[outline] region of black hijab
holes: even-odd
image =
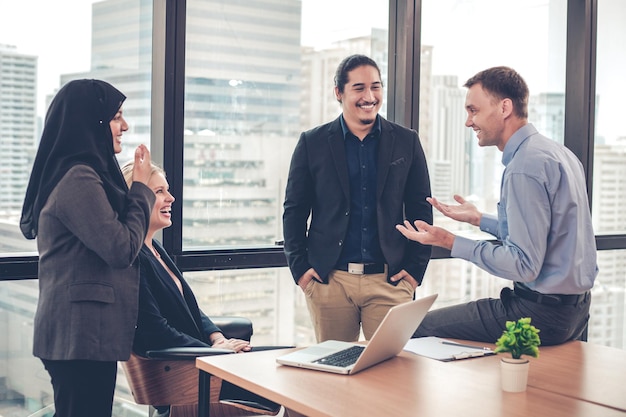
[[[68,82],[57,93],[51,103],[47,112],[42,136],[32,169],[24,201],[20,223],[21,231],[28,240],[37,237],[40,212],[54,188],[71,167],[78,164],[88,165],[96,171],[101,178],[109,201],[116,212],[123,216],[125,197],[128,190],[114,153],[112,132],[109,124],[119,110],[126,97],[106,81],[83,79]]]

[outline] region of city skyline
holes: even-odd
[[[332,76],[340,58],[357,50],[375,57],[383,69],[387,66],[386,28],[371,27],[364,38],[361,27],[355,38],[337,39],[307,52],[297,45],[304,37],[296,31],[297,11],[291,10],[286,22],[281,32],[257,16],[266,14],[258,9],[246,16],[228,15],[209,24],[204,20],[188,26],[189,56],[185,103],[184,190],[173,190],[185,214],[172,220],[183,224],[183,250],[230,247],[233,251],[274,242],[280,236],[282,191],[292,146],[300,132],[337,115],[341,109],[332,95]],[[427,150],[434,192],[445,201],[451,198],[450,193],[471,194],[483,211],[494,212],[497,201],[502,155],[494,148],[480,149],[471,130],[463,126],[465,91],[460,85],[475,69],[501,58],[499,48],[491,56],[480,47],[482,38],[463,45],[465,32],[441,43],[422,44],[420,92],[420,134]],[[113,20],[118,26],[101,23],[91,28],[91,3],[87,20],[71,14],[58,21],[72,28],[72,36],[60,42],[56,33],[49,33],[54,46],[37,58],[40,65],[54,57],[63,71],[53,76],[56,83],[49,87],[40,80],[35,81],[49,95],[64,82],[76,76],[109,76],[129,97],[127,110],[133,126],[124,147],[132,151],[132,141],[148,137],[150,130],[150,70],[145,68],[103,68],[103,63],[142,63],[148,54],[142,47],[151,42],[148,25],[139,7],[147,1],[109,0],[93,5],[99,19]],[[310,344],[314,339],[303,297],[286,267],[185,272],[184,277],[191,283],[203,309],[209,314],[245,315],[254,321],[255,344]],[[24,394],[30,407],[50,400],[49,381],[41,377],[41,365],[31,356],[32,320],[37,301],[37,280],[4,281],[0,287],[0,334],[7,335],[0,343],[2,379],[14,395]],[[598,255],[601,271],[593,295],[589,341],[624,348],[626,336],[624,318],[626,313],[623,251],[600,251]],[[456,259],[431,260],[423,285],[417,289],[417,296],[439,292],[438,307],[496,295],[509,282],[489,275],[470,263]],[[596,149],[594,184],[594,225],[599,231],[622,233],[626,220],[620,216],[626,194],[622,171],[612,168],[626,166],[626,155],[617,144],[603,144]],[[556,141],[562,140],[563,92],[540,91],[530,86],[537,126]],[[467,8],[471,1],[425,2],[425,16],[440,16],[455,5],[454,24],[469,26]],[[33,242],[23,239],[17,227],[17,215],[13,229],[1,223],[2,250],[14,254]],[[65,69],[94,30],[96,38],[116,41],[96,48],[97,56],[93,56],[90,45],[86,65]],[[562,5],[562,0],[533,0],[530,4],[541,17],[537,25],[549,26],[547,4]],[[9,13],[0,18],[0,45],[24,36],[43,41],[28,24],[6,42],[2,36]],[[560,72],[565,64],[554,63],[543,55],[520,54],[525,66],[539,66],[545,59]],[[51,21],[66,8],[49,2],[37,12]],[[3,11],[13,7],[20,16],[31,16],[25,2],[0,2]],[[441,73],[433,68],[449,68],[437,60],[441,54],[455,58],[455,70]],[[425,26],[425,39],[442,36],[447,24],[436,30]],[[274,15],[285,3],[277,0],[264,2]],[[69,0],[70,7],[83,14],[85,0]],[[225,44],[221,37],[227,31],[245,35]],[[341,34],[335,19],[329,19],[327,33]],[[305,113],[301,108],[314,105],[324,111]],[[338,15],[352,21],[350,6]],[[372,10],[355,2],[351,4],[362,13]],[[472,230],[462,230],[468,237],[483,238]],[[307,72],[304,67],[315,68],[315,81]],[[116,19],[122,17],[133,19],[134,26]],[[461,56],[451,52],[457,48],[468,48]],[[599,93],[601,113],[605,108],[604,96]],[[315,18],[325,20],[326,7]],[[49,79],[49,67],[38,68]],[[131,396],[122,382],[121,395]],[[438,215],[435,220],[441,225],[447,220]],[[488,0],[493,7],[503,7],[495,0]],[[88,33],[79,32],[88,20]],[[99,8],[112,3],[118,8]],[[243,26],[226,27],[236,21]],[[542,26],[541,34],[551,31]]]
[[[191,45],[188,55],[188,89],[193,92],[187,102],[192,111],[185,121],[187,130],[197,123],[200,127],[186,137],[185,198],[178,200],[185,206],[183,238],[187,249],[209,246],[271,244],[280,237],[279,207],[289,151],[277,152],[272,144],[286,140],[294,142],[300,129],[325,122],[329,114],[309,120],[298,128],[288,117],[272,127],[268,124],[257,132],[254,110],[259,102],[257,92],[265,89],[263,81],[279,87],[296,85],[290,75],[285,79],[271,75],[258,75],[246,65],[237,65],[238,53],[220,52],[225,57],[230,76],[239,81],[235,84],[222,75],[221,67],[208,67],[203,59],[205,50]],[[422,70],[423,104],[420,115],[424,123],[420,132],[433,176],[433,194],[445,200],[451,193],[472,194],[487,211],[492,210],[498,197],[497,179],[501,170],[497,153],[479,149],[472,134],[462,125],[464,93],[454,75],[439,76],[432,73],[434,47],[422,46]],[[127,109],[135,118],[134,128],[140,137],[146,138],[149,132],[149,110],[145,108],[146,101],[136,99],[145,97],[149,87],[149,62],[140,58],[119,56],[116,52],[126,42],[121,38],[112,48],[99,41],[124,27],[135,36],[132,50],[144,54],[149,50],[144,47],[150,39],[140,37],[143,18],[150,10],[143,4],[131,2],[135,7],[124,11],[136,25],[129,27],[127,22],[116,22],[118,15],[115,9],[104,7],[109,3],[119,4],[120,0],[109,0],[94,4],[94,13],[98,20],[93,36],[97,47],[91,58],[91,70],[84,73],[74,72],[60,76],[61,83],[75,76],[102,76],[117,80],[133,98]],[[338,40],[326,49],[308,51],[307,62],[327,61],[327,51],[338,50],[346,54],[361,50],[377,59],[385,69],[386,32],[378,30],[371,30],[370,36]],[[552,121],[544,126],[547,135],[559,141],[562,133],[562,121],[551,116],[562,114],[563,94],[540,95],[530,101],[538,104],[537,119]],[[333,70],[343,54],[334,52],[317,83],[300,82],[305,97],[316,96],[307,90],[319,85],[332,86]],[[219,44],[219,34],[190,33],[190,45]],[[273,60],[277,74],[303,72],[290,58],[282,61]],[[251,50],[254,44],[263,61],[262,43],[253,38],[240,38],[236,47],[243,50]],[[255,224],[254,228],[236,238],[229,236],[230,224]],[[274,100],[261,107],[271,106],[277,114],[285,113],[296,102]],[[288,41],[291,48],[297,48],[297,32],[291,30]],[[325,97],[322,90],[322,101],[330,107],[337,104],[331,94]],[[245,147],[246,134],[256,138],[253,149],[249,141]],[[297,9],[291,9],[289,19],[296,19]],[[213,119],[222,121],[215,126],[205,125]],[[103,63],[117,64],[119,68],[107,68]],[[221,115],[227,115],[234,121],[224,122]],[[128,69],[127,62],[135,62],[136,67]],[[223,133],[217,130],[232,123]],[[200,8],[193,16],[202,16]],[[437,215],[437,221],[446,221]],[[245,119],[237,121],[245,113]]]
[[[35,0],[39,13],[30,13],[32,2],[17,2],[10,0],[0,0],[0,10],[10,10],[10,12],[0,14],[0,44],[14,46],[19,53],[37,55],[40,67],[37,115],[44,118],[46,99],[58,89],[62,74],[81,73],[90,71],[91,53],[91,36],[92,4],[102,2],[107,0],[63,0],[64,7],[59,7],[53,2],[46,0]],[[301,45],[311,47],[325,49],[338,39],[346,39],[368,35],[372,28],[387,28],[388,20],[386,10],[377,0],[335,2],[334,0],[302,0]],[[34,28],[46,27],[50,21],[67,22],[72,24],[59,25],[58,30],[48,32],[45,37],[32,36]],[[28,23],[12,17],[16,16],[29,16]],[[58,45],[67,45],[72,47],[58,48]],[[344,19],[349,13],[352,19]],[[330,8],[334,13],[327,13]]]
[[[0,44],[15,46],[20,53],[37,55],[40,67],[37,116],[44,117],[46,97],[53,94],[58,85],[61,74],[79,73],[89,71],[91,44],[91,5],[103,0],[65,0],[63,8],[45,0],[36,0],[38,14],[28,13],[33,3],[0,0],[0,10],[12,11],[0,14]],[[460,83],[477,71],[492,65],[508,65],[517,69],[528,81],[532,94],[564,91],[564,72],[544,73],[536,70],[531,60],[506,45],[506,37],[491,36],[491,26],[476,24],[469,35],[474,39],[487,39],[498,42],[491,47],[500,51],[497,57],[483,54],[478,40],[468,44],[462,36],[444,36],[450,25],[461,27],[465,21],[495,21],[509,6],[498,0],[485,0],[479,9],[468,0],[424,1],[423,14],[433,16],[423,20],[423,44],[436,46],[432,75],[457,76]],[[364,36],[374,28],[386,29],[388,22],[388,13],[374,0],[357,5],[350,1],[336,2],[325,0],[323,4],[316,0],[303,0],[301,44],[324,50],[336,39]],[[606,65],[604,70],[613,68],[609,76],[598,78],[597,94],[605,96],[605,109],[599,120],[599,134],[611,142],[626,135],[612,116],[619,108],[613,95],[602,93],[616,89],[615,81],[626,87],[626,81],[612,75],[626,66],[626,56],[618,52],[621,42],[603,42],[606,54],[619,61],[614,65]],[[562,68],[565,57],[564,37],[551,35],[546,31],[535,30],[527,32],[527,43],[535,45],[536,56],[548,56],[553,68]],[[552,16],[565,16],[565,0],[533,0],[519,5],[516,15],[510,18],[524,23],[540,16],[546,19],[550,15],[545,11],[551,8]],[[626,12],[613,2],[605,2],[599,11],[615,17],[598,28],[600,37],[609,38],[620,32],[613,27],[621,21],[620,16],[626,18]],[[46,36],[32,37],[33,28],[46,27],[49,21],[59,22],[54,31],[46,31]],[[564,17],[552,20],[552,31],[563,31]],[[458,61],[470,64],[467,69],[459,71]],[[12,18],[16,15],[30,17],[28,22]],[[442,19],[452,23],[444,25],[438,24]],[[480,59],[473,59],[480,52]],[[328,8],[319,6],[328,3]],[[68,45],[61,48],[57,45]],[[555,38],[549,42],[544,40]]]

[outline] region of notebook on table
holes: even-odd
[[[276,358],[277,363],[290,366],[343,374],[353,374],[391,358],[400,353],[425,316],[437,297],[437,293],[426,297],[392,307],[388,312],[368,343],[364,344],[331,340],[316,344],[308,347]]]

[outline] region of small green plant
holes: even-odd
[[[515,322],[511,321],[506,321],[506,330],[504,330],[502,335],[496,342],[496,353],[510,352],[513,359],[520,359],[522,355],[527,355],[535,358],[539,356],[539,351],[538,347],[541,343],[539,335],[540,330],[531,324],[531,318],[521,318]]]

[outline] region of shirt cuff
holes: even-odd
[[[479,226],[481,231],[486,232],[494,236],[498,236],[497,235],[498,220],[496,216],[487,214],[482,214],[480,224]]]
[[[456,235],[453,244],[451,251],[451,257],[456,258],[467,260],[469,261],[470,257],[473,252],[476,241],[463,237]]]

